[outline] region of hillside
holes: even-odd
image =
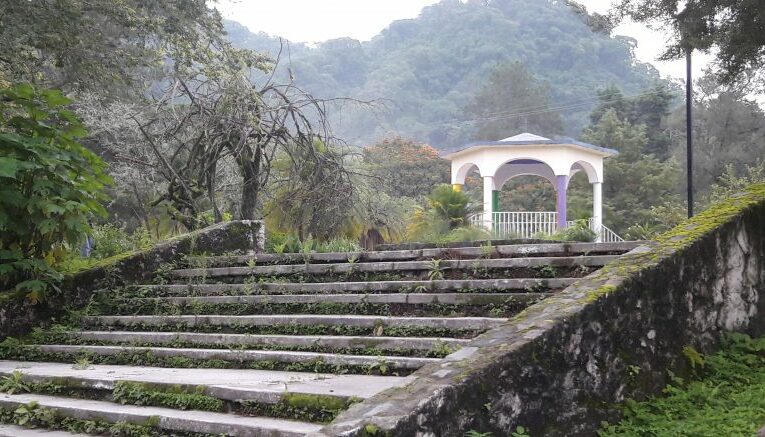
[[[418,18],[396,21],[367,43],[347,38],[335,39],[310,47],[300,43],[290,43],[289,56],[283,55],[284,74],[289,66],[298,85],[322,97],[342,96],[363,99],[384,99],[385,111],[344,107],[341,117],[335,117],[335,129],[343,138],[358,144],[368,143],[382,136],[396,133],[431,143],[443,149],[479,137],[472,123],[457,123],[471,117],[462,110],[484,82],[492,68],[499,64],[518,60],[524,62],[537,77],[550,84],[554,106],[569,106],[573,102],[595,101],[596,91],[610,84],[618,86],[628,95],[642,92],[658,79],[658,72],[649,64],[637,62],[632,53],[632,40],[595,31],[587,25],[588,18],[563,2],[546,0],[512,0],[470,1],[445,0],[425,9]],[[231,39],[237,46],[278,52],[278,38],[249,31],[238,23],[228,21],[227,28]],[[566,134],[577,135],[584,125],[593,106],[585,102],[563,112]]]

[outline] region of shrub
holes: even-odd
[[[449,185],[438,185],[427,198],[429,209],[434,212],[436,216],[446,221],[451,229],[467,225],[468,215],[473,212],[470,206],[470,199],[468,195],[462,192],[456,191]]]
[[[455,191],[448,185],[440,185],[434,189],[427,199],[427,207],[417,209],[407,229],[407,239],[411,241],[432,242],[440,241],[453,230],[463,227],[467,229],[468,217],[473,211],[469,196],[464,193]]]
[[[354,252],[362,250],[357,240],[344,237],[337,238],[323,242],[317,241],[310,237],[301,242],[297,235],[277,232],[267,232],[266,236],[265,251],[273,253],[304,253],[317,252],[321,253],[332,252]]]
[[[597,237],[596,233],[592,230],[590,228],[587,220],[577,220],[571,225],[557,232],[546,237],[546,239],[562,241],[591,242],[595,241]]]
[[[83,236],[89,232],[88,218],[93,215],[105,215],[103,187],[111,181],[106,174],[104,162],[77,141],[86,134],[85,128],[73,113],[63,107],[71,102],[57,90],[38,90],[27,83],[0,90],[0,289],[11,287],[24,292],[33,301],[41,300],[49,286],[54,286],[61,277],[50,265],[67,253],[67,246],[77,245]]]

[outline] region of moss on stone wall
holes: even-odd
[[[712,350],[725,330],[755,332],[765,326],[765,296],[762,291],[765,271],[765,184],[758,184],[694,217],[555,295],[522,311],[507,324],[488,331],[463,348],[460,357],[447,357],[442,363],[422,367],[406,387],[387,390],[344,413],[322,431],[322,435],[369,435],[367,428],[392,435],[461,435],[470,429],[504,435],[521,424],[533,435],[594,435],[602,420],[619,418],[618,404],[628,397],[640,398],[659,393],[669,377],[668,371],[683,372],[689,369],[682,347],[691,345],[704,354]]]

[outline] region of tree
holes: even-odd
[[[723,173],[727,165],[732,165],[736,172],[744,171],[746,165],[751,164],[755,158],[765,154],[765,144],[761,141],[765,130],[765,114],[756,101],[747,97],[745,89],[739,86],[720,84],[715,75],[708,72],[696,82],[697,93],[694,102],[694,124],[693,128],[694,144],[694,174],[695,184],[701,195],[711,187]],[[674,156],[685,157],[685,108],[678,108],[669,119],[669,128],[674,138]]]
[[[318,142],[311,149],[300,145],[287,145],[288,152],[282,152],[274,164],[268,190],[266,195],[271,200],[267,203],[266,214],[272,216],[270,222],[277,224],[278,229],[289,232],[295,232],[300,240],[304,241],[310,236],[323,242],[339,235],[342,231],[348,229],[354,216],[354,205],[356,198],[356,189],[350,173],[343,168],[345,154],[341,149],[328,147]],[[312,154],[320,155],[320,159],[315,159]]]
[[[615,148],[619,151],[619,155],[606,160],[604,170],[608,181],[603,188],[605,216],[604,222],[618,233],[623,233],[631,226],[645,223],[651,220],[650,210],[652,206],[661,204],[672,195],[676,187],[680,173],[677,163],[673,160],[662,161],[653,156],[642,153],[648,140],[645,125],[634,126],[626,121],[619,119],[614,109],[608,109],[596,124],[587,128],[583,136],[584,141]]]
[[[431,146],[399,137],[393,137],[363,149],[363,160],[367,167],[369,174],[379,182],[379,186],[389,195],[395,197],[408,197],[415,198],[427,195],[438,185],[449,182],[450,165],[447,161],[439,157],[438,151]]]
[[[72,102],[56,90],[38,90],[27,83],[0,90],[0,289],[11,287],[27,292],[32,301],[41,300],[49,285],[54,285],[61,277],[51,266],[65,251],[65,245],[76,245],[89,230],[88,219],[94,215],[105,215],[103,187],[111,181],[104,172],[105,163],[77,141],[86,135],[86,130],[74,114],[64,107]]]
[[[271,175],[272,164],[277,157],[291,162],[306,181],[321,183],[328,171],[335,171],[340,178],[345,171],[339,154],[322,152],[324,146],[333,150],[343,145],[332,134],[326,121],[325,100],[316,99],[293,84],[275,82],[273,74],[265,75],[279,66],[262,55],[224,45],[208,63],[175,69],[148,105],[134,105],[129,113],[134,127],[122,126],[109,134],[113,139],[108,146],[118,161],[149,171],[164,181],[164,193],[152,203],[166,205],[171,216],[190,230],[205,225],[202,213],[210,210],[215,221],[221,221],[222,213],[219,203],[221,184],[230,195],[232,190],[239,191],[232,205],[236,217],[244,219],[258,218],[262,211],[262,195]],[[316,173],[303,174],[308,169]]]
[[[454,191],[450,185],[445,184],[435,187],[427,198],[427,206],[417,208],[407,229],[408,236],[417,239],[431,240],[440,236],[446,235],[449,231],[469,226],[468,217],[475,209],[468,194],[462,192]]]
[[[595,125],[609,109],[613,109],[617,117],[634,125],[645,125],[648,139],[644,153],[651,154],[663,159],[669,156],[671,145],[670,135],[666,127],[666,120],[676,96],[665,84],[660,83],[655,85],[651,91],[634,97],[625,97],[617,87],[611,86],[598,91],[599,102],[590,115],[590,122]]]
[[[465,109],[478,120],[476,138],[498,140],[522,132],[530,132],[546,135],[559,134],[563,129],[561,117],[557,112],[546,110],[551,104],[550,85],[538,81],[525,65],[519,62],[512,62],[498,67],[493,70],[487,81]]]
[[[726,83],[732,83],[765,65],[765,3],[758,0],[700,0],[689,2],[678,0],[621,0],[615,10],[623,16],[628,16],[637,21],[663,25],[673,31],[673,37],[662,59],[675,59],[684,56],[687,47],[708,51],[714,50],[721,78]],[[683,10],[679,9],[684,2]]]
[[[4,77],[8,81],[26,81],[69,90],[92,89],[104,94],[109,91],[138,81],[142,92],[141,76],[167,65],[170,58],[175,65],[190,66],[197,62],[203,62],[212,47],[224,41],[223,28],[220,15],[203,0],[129,0],[117,2],[109,0],[60,0],[53,2],[45,0],[0,0],[0,80]]]

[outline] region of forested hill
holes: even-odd
[[[498,64],[514,61],[522,61],[535,76],[549,84],[551,94],[550,105],[555,107],[576,105],[563,112],[564,134],[577,135],[586,123],[588,114],[596,102],[596,90],[615,84],[628,96],[647,90],[658,80],[658,72],[649,64],[637,62],[631,51],[633,42],[630,38],[609,36],[607,31],[593,31],[592,17],[563,1],[547,0],[445,0],[425,8],[418,18],[396,21],[367,43],[347,38],[330,40],[313,47],[298,43],[290,43],[289,60],[283,55],[283,67],[290,66],[297,84],[320,97],[351,97],[361,99],[386,99],[386,111],[344,109],[342,116],[334,119],[335,130],[340,136],[355,144],[366,144],[387,135],[400,134],[444,148],[480,137],[473,123],[459,121],[474,118],[464,110]],[[278,38],[259,33],[253,33],[237,23],[228,21],[227,27],[231,40],[237,45],[253,49],[275,51],[279,48]]]

